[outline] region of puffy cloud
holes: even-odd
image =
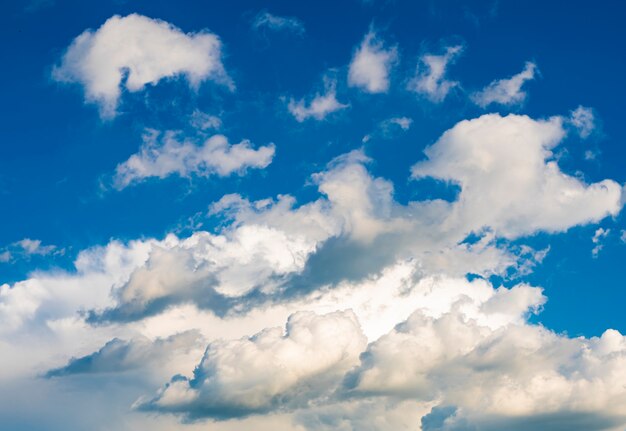
[[[225,72],[221,59],[221,42],[217,36],[206,31],[186,34],[169,23],[136,14],[110,17],[97,31],[87,30],[74,39],[64,55],[59,65],[53,69],[53,78],[59,81],[80,83],[84,88],[86,101],[99,104],[102,118],[110,118],[115,116],[121,93],[122,85],[127,91],[134,92],[140,91],[148,84],[157,84],[161,79],[185,76],[193,88],[197,88],[204,80],[211,80],[231,86],[230,80]]]
[[[384,44],[372,30],[365,37],[361,44],[355,52],[350,64],[348,74],[348,83],[350,86],[357,87],[369,93],[386,93],[389,88],[389,75],[392,67],[398,58],[397,47],[386,48]]]
[[[443,101],[451,90],[460,84],[455,81],[446,80],[446,74],[448,66],[454,62],[463,51],[463,47],[461,45],[446,47],[444,54],[439,55],[433,54],[425,54],[419,60],[415,76],[410,81],[407,88],[411,91],[423,96],[435,103],[439,103]]]
[[[285,332],[279,328],[266,329],[250,337],[210,343],[202,360],[191,378],[177,376],[152,398],[142,398],[135,405],[142,409],[180,414],[189,419],[208,417],[221,419],[276,412],[294,412],[294,419],[308,430],[352,429],[362,421],[367,430],[386,430],[394,422],[398,429],[412,429],[421,420],[423,429],[523,429],[531,423],[546,427],[552,424],[572,424],[570,429],[601,429],[626,424],[626,418],[620,415],[626,398],[624,366],[626,359],[626,338],[616,331],[608,330],[600,337],[572,338],[554,333],[541,326],[528,323],[529,314],[539,312],[546,299],[541,289],[521,284],[510,289],[493,287],[484,280],[469,281],[437,277],[417,282],[388,276],[378,284],[357,289],[353,286],[337,296],[328,292],[326,308],[356,304],[360,295],[364,302],[352,311],[319,315],[299,312],[291,316]],[[322,311],[324,304],[315,300],[291,304],[290,308],[313,308]],[[395,297],[375,298],[389,288],[404,292]],[[370,334],[368,347],[358,321],[367,322]],[[397,415],[402,411],[413,420],[403,422]],[[376,327],[390,317],[389,326]]]
[[[261,169],[267,167],[272,161],[275,151],[275,145],[271,144],[254,149],[247,139],[237,144],[230,144],[224,135],[215,135],[209,138],[201,145],[197,145],[189,140],[181,140],[176,132],[169,131],[162,134],[157,131],[149,130],[144,135],[144,141],[138,153],[133,155],[126,161],[117,166],[113,180],[114,188],[121,189],[151,177],[164,178],[173,174],[177,174],[182,177],[188,177],[192,175],[207,176],[211,175],[226,176],[236,173],[241,175],[248,169],[252,168]]]
[[[587,107],[578,106],[575,110],[571,112],[570,121],[572,125],[576,128],[581,138],[584,139],[588,138],[595,129],[596,127],[596,122],[594,113],[592,109]]]
[[[294,17],[287,17],[275,15],[263,10],[256,16],[252,24],[252,29],[259,31],[264,29],[268,29],[274,31],[290,31],[300,35],[304,34],[305,30],[304,24],[298,19]]]
[[[82,381],[91,393],[104,372],[108,383],[125,374],[123,389],[102,384],[101,398],[114,398],[120,409],[163,382],[170,381],[157,395],[142,399],[135,405],[144,409],[178,414],[189,420],[211,417],[224,420],[201,424],[208,429],[363,430],[413,429],[421,423],[423,429],[523,429],[535,419],[542,429],[554,424],[586,430],[626,424],[619,415],[624,406],[624,337],[612,330],[597,338],[570,338],[527,322],[528,315],[539,311],[546,299],[541,289],[522,284],[509,289],[497,288],[481,277],[468,281],[465,275],[506,275],[508,268],[523,273],[546,254],[504,240],[545,230],[561,230],[620,212],[622,188],[611,180],[589,185],[560,171],[550,154],[565,134],[561,119],[535,120],[521,116],[489,115],[457,124],[426,151],[427,159],[413,167],[416,177],[429,176],[456,183],[460,190],[454,201],[435,200],[400,203],[394,197],[393,183],[370,174],[363,150],[339,156],[311,179],[320,192],[318,198],[299,206],[291,195],[253,201],[229,194],[211,206],[211,215],[221,217],[222,227],[213,232],[198,231],[189,236],[111,244],[81,252],[72,271],[35,272],[29,280],[0,287],[0,377],[4,388],[7,375],[53,369],[54,379],[43,379],[31,393],[57,385],[61,394],[68,394],[66,385]],[[120,429],[146,429],[153,419],[135,412]],[[198,347],[199,339],[174,335],[195,328],[209,344],[203,357]],[[168,416],[158,416],[161,429],[181,427]],[[239,423],[226,419],[258,414]],[[76,398],[88,398],[83,386]],[[286,331],[279,327],[291,314]],[[179,352],[175,358],[166,356],[171,349]]]
[[[531,62],[527,62],[523,71],[507,79],[495,80],[482,90],[472,94],[471,99],[480,107],[485,108],[492,104],[498,104],[506,106],[516,105],[522,103],[526,98],[527,94],[521,89],[525,82],[534,79],[537,68],[535,64]]]
[[[336,90],[336,80],[324,77],[324,94],[318,93],[307,103],[305,99],[296,100],[291,98],[288,104],[288,110],[299,123],[311,118],[318,120],[322,120],[332,113],[349,107],[349,105],[340,103],[337,99]]]
[[[425,150],[428,159],[413,166],[412,173],[414,178],[431,177],[458,184],[461,188],[452,216],[446,223],[458,223],[471,230],[478,230],[484,227],[492,227],[501,236],[514,237],[539,231],[561,231],[576,225],[597,221],[609,215],[616,215],[621,209],[621,186],[614,181],[606,180],[588,185],[577,179],[562,172],[553,158],[551,150],[561,141],[565,134],[561,118],[555,117],[545,120],[533,120],[525,116],[488,114],[473,120],[462,121],[448,131],[432,146]]]
[[[419,309],[404,323],[369,346],[362,356],[362,365],[347,376],[346,384],[353,396],[370,397],[375,396],[436,402],[438,406],[421,419],[424,430],[486,429],[527,429],[532,424],[539,428],[568,425],[568,430],[607,429],[626,422],[622,409],[626,398],[624,382],[626,375],[618,371],[626,359],[626,339],[616,331],[608,330],[601,337],[585,338],[571,338],[556,334],[540,326],[524,323],[524,307],[541,305],[542,297],[527,287],[499,291],[479,307],[471,300],[460,301],[452,306],[451,311],[435,316]],[[485,324],[495,312],[503,319],[496,325]]]
[[[355,315],[349,311],[332,313],[320,316],[313,313],[296,313],[289,317],[284,333],[282,328],[269,328],[251,337],[238,340],[216,341],[209,345],[201,362],[196,368],[192,379],[174,378],[154,399],[138,401],[137,407],[141,409],[184,413],[188,417],[210,417],[223,418],[243,416],[279,408],[283,405],[305,404],[320,392],[327,392],[329,386],[336,385],[345,372],[357,364],[359,356],[366,344],[366,339],[362,333]]]

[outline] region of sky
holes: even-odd
[[[0,422],[6,430],[210,430],[345,431],[595,430],[624,431],[626,424],[626,296],[623,263],[626,257],[624,112],[626,64],[626,7],[619,2],[567,2],[349,0],[306,2],[279,1],[7,0],[1,6],[0,194],[3,221],[0,225]]]

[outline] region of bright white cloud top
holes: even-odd
[[[537,323],[550,292],[526,279],[550,253],[550,235],[588,228],[585,245],[595,258],[607,253],[612,238],[626,243],[626,231],[604,224],[619,217],[626,199],[624,186],[609,175],[586,177],[561,159],[570,136],[587,139],[597,127],[592,109],[581,106],[563,117],[482,112],[493,105],[523,108],[525,82],[535,78],[536,66],[529,62],[519,75],[495,81],[463,101],[460,117],[451,117],[444,102],[460,83],[448,77],[449,68],[463,52],[463,45],[447,46],[442,52],[423,54],[399,82],[399,46],[390,46],[371,30],[353,52],[347,43],[342,67],[323,77],[323,87],[300,99],[280,97],[292,89],[267,95],[255,88],[229,102],[253,105],[249,130],[262,129],[253,115],[275,103],[277,126],[325,136],[329,125],[332,134],[349,136],[344,141],[320,138],[319,147],[332,149],[313,163],[301,143],[253,145],[248,139],[232,144],[234,111],[224,112],[216,99],[177,101],[157,115],[136,119],[144,135],[140,148],[131,148],[106,171],[116,199],[143,191],[138,183],[174,177],[211,180],[217,199],[202,198],[196,214],[181,214],[199,223],[84,247],[67,267],[32,270],[25,278],[0,284],[0,421],[42,414],[41,430],[52,423],[67,429],[186,431],[424,431],[517,430],[620,431],[626,427],[626,336],[611,328],[590,336],[572,336]],[[166,79],[184,77],[195,90],[206,80],[231,86],[223,65],[221,38],[210,32],[186,33],[166,22],[134,14],[109,18],[98,30],[87,30],[74,40],[55,69],[55,79],[83,85],[86,101],[99,105],[102,119],[115,116],[124,91],[135,92]],[[0,247],[0,263],[63,254],[66,249],[28,238]],[[302,21],[262,11],[243,22],[256,30],[289,31],[306,38]],[[277,181],[273,189],[243,182],[272,172],[284,153],[285,162],[305,171],[299,184]],[[402,170],[385,171],[381,166],[397,155],[396,139],[412,140],[411,155]],[[371,105],[392,97],[394,84],[417,108],[412,111],[393,105],[379,116]],[[180,113],[181,130],[162,125],[160,117]],[[445,116],[442,127],[429,139],[423,124]],[[153,129],[145,127],[148,120],[161,125]],[[169,181],[152,181],[157,189]]]
[[[192,88],[197,88],[204,80],[211,80],[227,85],[232,85],[222,63],[221,42],[217,35],[207,32],[186,34],[169,23],[135,14],[124,17],[116,16],[110,18],[97,31],[87,30],[76,38],[69,47],[61,62],[53,71],[54,79],[64,82],[76,82],[84,87],[86,101],[99,104],[102,118],[109,118],[115,116],[123,88],[131,92],[141,91],[149,84],[156,84],[163,79],[184,76]]]

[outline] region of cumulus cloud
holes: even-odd
[[[606,422],[614,426],[625,421],[621,409],[625,400],[624,375],[614,373],[626,360],[625,339],[618,331],[608,330],[600,337],[586,338],[570,338],[553,333],[541,326],[524,323],[524,307],[537,307],[545,299],[530,287],[518,287],[510,290],[497,290],[492,297],[478,307],[471,299],[453,304],[450,311],[437,316],[420,309],[388,334],[371,344],[362,356],[362,365],[347,375],[346,385],[354,396],[379,396],[437,402],[437,406],[422,421],[422,425],[435,424],[434,415],[441,415],[440,426],[426,429],[454,430],[459,429],[528,429],[530,425],[546,429],[552,424],[569,424],[568,429],[606,429]],[[505,319],[496,324],[488,319],[495,314]]]
[[[578,106],[575,110],[571,112],[570,121],[571,123],[578,132],[579,136],[583,139],[588,138],[596,128],[596,121],[594,113],[592,109],[587,107]]]
[[[220,176],[226,176],[234,174],[242,174],[249,169],[264,169],[272,162],[276,147],[272,144],[254,149],[249,141],[245,140],[237,144],[230,144],[224,135],[215,135],[207,139],[201,146],[188,139],[181,139],[177,132],[169,131],[162,134],[154,130],[148,130],[143,139],[143,144],[138,152],[122,163],[117,166],[113,180],[114,188],[121,189],[151,177],[164,178],[174,174],[184,177],[188,177],[192,175],[205,176],[215,175]]]
[[[220,233],[198,232],[187,238],[169,237],[162,241],[151,243],[147,263],[132,273],[126,283],[114,290],[115,306],[100,314],[106,319],[136,319],[159,312],[172,305],[191,301],[221,314],[248,307],[256,301],[275,301],[329,284],[335,285],[345,279],[358,280],[377,272],[401,258],[416,259],[426,275],[435,273],[460,276],[470,273],[484,275],[515,273],[524,274],[544,258],[545,253],[522,247],[518,249],[497,242],[498,238],[512,239],[542,231],[562,231],[574,226],[598,221],[621,210],[621,186],[610,180],[588,185],[561,172],[555,161],[550,160],[552,150],[564,136],[561,118],[537,120],[515,115],[504,117],[494,114],[458,123],[426,151],[427,159],[413,166],[413,178],[430,177],[459,184],[460,190],[455,201],[432,200],[401,205],[393,197],[393,184],[383,178],[372,177],[367,170],[368,159],[362,151],[353,151],[335,159],[322,171],[312,176],[321,198],[300,206],[289,196],[251,202],[238,195],[228,195],[212,206],[211,213],[225,216],[228,222]],[[464,241],[474,232],[478,241]]]
[[[515,237],[540,230],[549,231],[562,231],[576,225],[597,221],[607,216],[617,214],[622,208],[622,187],[614,181],[606,180],[597,183],[587,184],[562,172],[552,155],[552,151],[565,136],[561,117],[555,117],[545,120],[533,120],[525,116],[488,114],[473,120],[462,121],[448,131],[432,146],[426,149],[427,160],[418,163],[412,167],[413,178],[430,177],[459,184],[461,189],[450,223],[457,223],[476,230],[486,226],[492,228],[505,237]]]
[[[300,423],[313,430],[350,429],[361,420],[368,424],[365,429],[387,430],[399,403],[417,415],[413,421],[400,421],[398,429],[413,429],[416,420],[426,429],[493,429],[522,429],[532,423],[545,428],[554,423],[569,423],[574,430],[603,429],[608,422],[614,426],[626,423],[621,408],[626,400],[625,375],[620,372],[626,360],[626,338],[616,331],[608,330],[601,337],[569,338],[528,322],[528,315],[539,312],[546,299],[540,288],[520,284],[510,289],[493,287],[487,282],[435,278],[402,286],[402,279],[387,278],[383,286],[403,291],[411,297],[412,312],[380,336],[371,338],[368,345],[359,321],[381,322],[371,316],[379,311],[374,305],[394,305],[389,299],[352,311],[327,314],[297,313],[290,317],[286,331],[272,327],[250,337],[211,342],[192,377],[175,377],[153,397],[143,397],[134,405],[141,409],[180,414],[189,419],[205,417],[221,419],[276,412],[294,412]],[[366,289],[364,295],[375,295],[376,290]],[[396,306],[407,300],[398,295]]]
[[[460,84],[455,81],[451,81],[446,78],[447,68],[456,60],[463,50],[461,45],[446,47],[444,54],[437,55],[429,53],[422,56],[419,60],[415,76],[409,81],[407,89],[427,98],[432,102],[439,103],[445,99],[451,90]]]
[[[289,31],[299,35],[303,35],[305,31],[305,27],[301,20],[294,17],[288,17],[275,15],[263,10],[256,16],[252,24],[252,28],[257,31],[260,31],[266,29],[273,31]]]
[[[219,218],[222,225],[214,230],[178,236],[110,244],[80,252],[73,270],[33,273],[28,280],[0,287],[0,380],[4,386],[7,376],[50,373],[39,385],[66,385],[83,378],[92,388],[104,372],[109,382],[122,374],[132,375],[121,392],[112,384],[102,391],[108,397],[137,400],[139,430],[152,420],[140,414],[145,410],[179,415],[188,420],[219,419],[201,426],[209,429],[364,430],[378,431],[422,429],[528,429],[530,422],[543,429],[554,423],[573,429],[588,430],[624,426],[626,340],[615,330],[598,337],[574,339],[529,322],[529,316],[540,311],[546,300],[542,289],[521,283],[509,289],[491,284],[490,275],[508,276],[510,270],[525,273],[548,253],[522,245],[523,237],[541,231],[560,231],[619,213],[622,204],[620,184],[607,180],[590,185],[561,171],[551,154],[565,134],[562,118],[535,120],[525,116],[492,114],[458,123],[426,150],[426,158],[413,167],[414,178],[433,178],[454,183],[459,191],[451,200],[397,201],[392,181],[372,175],[368,158],[361,149],[341,155],[311,177],[319,195],[301,205],[289,194],[255,201],[233,193],[210,205],[210,216]],[[163,429],[180,427],[167,415],[158,417]],[[202,335],[177,338],[176,334],[193,329]],[[175,358],[166,356],[171,349],[179,352]],[[228,420],[245,416],[244,423]]]
[[[305,99],[296,100],[291,98],[288,104],[288,110],[299,123],[311,118],[318,120],[322,120],[332,113],[349,107],[349,105],[341,103],[337,100],[336,88],[337,82],[333,79],[324,77],[324,93],[316,93],[314,97],[307,102]]]
[[[537,69],[536,65],[531,62],[527,62],[523,71],[507,79],[496,80],[492,82],[482,90],[474,93],[471,96],[472,101],[482,108],[485,108],[492,104],[498,104],[508,106],[521,104],[526,99],[527,93],[521,89],[524,83],[534,79]]]
[[[87,30],[73,40],[59,64],[53,69],[53,79],[63,82],[80,83],[84,88],[86,102],[99,104],[101,118],[110,118],[115,116],[123,88],[130,92],[142,91],[147,84],[155,85],[163,79],[184,76],[192,88],[198,88],[203,81],[210,80],[229,86],[233,86],[224,69],[221,58],[222,48],[220,39],[210,32],[186,33],[166,22],[135,14],[122,17],[117,15],[110,18],[96,31]]]
[[[192,379],[175,378],[159,392],[155,399],[139,401],[136,406],[141,409],[184,413],[188,417],[214,417],[219,418],[238,417],[280,408],[285,404],[292,406],[299,404],[305,405],[319,394],[328,391],[328,387],[336,384],[346,372],[358,363],[358,359],[367,341],[362,333],[354,313],[339,311],[320,316],[312,313],[299,312],[290,317],[285,328],[269,328],[251,337],[238,340],[215,341],[208,346],[205,355],[195,371]]]
[[[348,75],[348,84],[353,87],[357,87],[368,93],[386,93],[389,88],[389,77],[391,69],[398,59],[397,47],[386,47],[382,40],[379,39],[375,32],[370,31],[365,37],[353,55],[349,68]]]

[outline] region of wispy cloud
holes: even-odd
[[[523,71],[511,77],[511,78],[496,80],[492,82],[486,87],[480,91],[476,92],[471,95],[471,99],[480,107],[485,108],[492,104],[498,104],[506,106],[511,106],[520,104],[524,102],[527,96],[526,92],[522,90],[523,85],[528,81],[535,79],[537,68],[535,63],[527,62]]]
[[[464,48],[460,45],[446,47],[443,54],[426,54],[420,57],[415,75],[410,81],[407,88],[411,91],[423,96],[435,103],[440,103],[445,99],[451,90],[460,84],[456,81],[451,81],[446,78],[447,69],[458,57],[462,52]]]
[[[273,31],[287,31],[292,32],[298,35],[303,35],[305,32],[305,27],[302,21],[294,17],[280,16],[272,14],[266,11],[263,11],[258,13],[252,23],[252,28],[258,31],[266,29]]]
[[[383,41],[378,37],[374,31],[370,31],[365,37],[355,52],[349,66],[348,77],[348,83],[350,86],[357,87],[368,93],[385,93],[389,90],[390,80],[389,76],[392,67],[396,62],[398,58],[397,48],[395,46],[391,47],[386,47]]]
[[[337,100],[337,94],[336,90],[337,82],[334,78],[324,77],[324,93],[317,93],[307,101],[305,98],[298,100],[291,98],[288,103],[288,110],[298,122],[302,122],[310,118],[321,120],[325,119],[330,114],[348,108],[350,105],[342,103]]]

